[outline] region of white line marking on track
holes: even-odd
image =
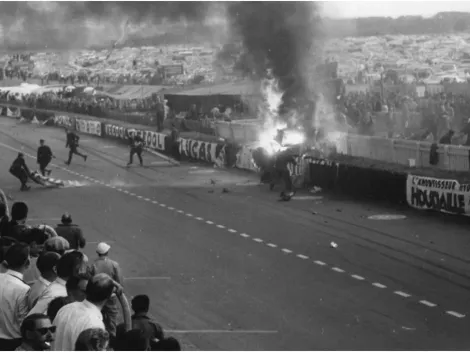
[[[454,311],[446,311],[447,314],[458,318],[463,318],[466,316],[464,315]]]
[[[334,267],[330,269],[332,270],[339,273],[343,273],[346,271],[342,269],[337,267]]]
[[[239,235],[245,238],[247,238],[251,236],[245,233],[242,233]]]
[[[267,247],[268,246],[272,248],[276,248],[278,246],[275,244],[271,243],[267,243]]]
[[[161,208],[162,207],[166,207],[166,205],[162,203],[160,203]]]
[[[309,259],[309,257],[301,254],[297,254],[297,257],[301,259],[305,259],[303,260]]]
[[[354,274],[352,275],[351,276],[351,277],[357,280],[361,280],[359,281],[365,280],[365,278],[361,276]]]
[[[175,210],[175,208],[168,206],[167,208],[170,210]]]
[[[379,288],[383,289],[387,287],[387,286],[384,285],[380,283],[375,283],[377,282],[373,283],[372,284],[372,285],[378,288]]]
[[[421,300],[418,302],[429,307],[436,307],[437,305],[431,302],[425,300]]]
[[[90,241],[92,242],[87,241],[87,244],[97,244],[103,242],[108,243],[106,244],[115,243],[115,241],[113,240],[104,240],[102,241]]]
[[[154,201],[156,200],[152,201],[153,204],[159,204],[158,201]]]
[[[221,224],[217,225],[216,226],[221,229],[225,228],[225,226],[223,225],[219,225]]]
[[[189,213],[186,213],[186,216],[191,217],[193,217],[193,214]]]
[[[206,223],[211,225],[215,223],[214,222],[207,220]]]
[[[172,278],[168,277],[154,277],[151,276],[147,277],[128,277],[123,280],[169,280]]]
[[[145,198],[144,200],[150,202],[151,200],[149,198]]]
[[[237,231],[233,229],[228,229],[228,231],[232,233],[236,233]]]
[[[327,264],[321,261],[317,261],[319,260],[315,261],[314,262],[314,263],[321,266],[325,266]]]
[[[411,295],[401,291],[394,291],[393,293],[395,294],[403,297],[406,298],[410,297]]]
[[[278,331],[270,330],[177,330],[165,329],[165,331],[169,333],[180,334],[278,334]]]
[[[204,219],[201,217],[195,217],[195,219],[199,221],[203,221]]]
[[[258,238],[253,238],[253,241],[260,243],[264,242],[263,241],[262,239]]]
[[[292,251],[288,249],[284,248],[280,250],[283,252],[288,254],[293,252]]]
[[[182,214],[185,212],[181,210],[177,210],[178,213]]]

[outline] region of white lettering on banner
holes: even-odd
[[[120,127],[119,130],[119,136],[117,136],[121,139],[124,139],[125,137],[125,129],[122,127]]]
[[[59,126],[71,127],[72,125],[72,121],[70,117],[68,116],[55,116],[54,119],[54,123]]]
[[[460,185],[458,181],[408,175],[407,180],[407,203],[412,207],[417,209],[434,210],[442,212],[469,216],[470,212],[470,185]]]
[[[101,136],[101,123],[97,121],[85,120],[80,119],[76,119],[77,124],[77,129],[79,132]]]
[[[152,147],[152,139],[154,132],[147,131],[146,136],[146,141],[145,139],[147,147]]]

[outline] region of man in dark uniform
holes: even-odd
[[[21,191],[25,191],[30,189],[30,188],[27,184],[28,179],[30,176],[30,171],[25,162],[24,158],[24,154],[20,152],[17,157],[13,162],[10,168],[10,173],[20,180],[21,184]]]
[[[171,138],[171,153],[172,157],[180,162],[181,158],[179,150],[179,141],[180,133],[176,126],[174,122],[172,123]]]
[[[142,138],[134,132],[134,133],[129,135],[130,147],[130,158],[129,163],[126,165],[129,166],[133,163],[133,157],[136,153],[138,157],[140,162],[140,165],[143,166],[142,151],[143,153],[144,142]]]
[[[79,155],[79,156],[83,157],[85,162],[87,159],[87,155],[86,155],[79,153],[77,149],[79,145],[79,136],[72,132],[67,129],[66,130],[66,136],[67,140],[66,144],[66,148],[69,148],[69,157],[67,162],[65,162],[66,165],[70,165],[72,158],[73,154]]]
[[[40,141],[40,146],[38,147],[37,154],[37,163],[39,164],[40,170],[40,171],[43,176],[50,175],[51,171],[50,169],[46,169],[49,163],[51,162],[52,158],[55,158],[49,146],[45,145],[45,142],[42,138]]]
[[[294,191],[289,169],[288,168],[289,163],[296,165],[297,164],[294,157],[290,154],[289,150],[284,150],[286,151],[281,152],[276,156],[275,167],[275,171],[277,178],[283,180],[285,188],[281,195],[287,194],[292,196]],[[270,185],[271,191],[274,187],[274,179]]]

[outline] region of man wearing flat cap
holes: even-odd
[[[118,263],[110,259],[108,255],[111,247],[106,243],[102,242],[97,245],[96,251],[98,256],[91,268],[91,275],[95,275],[104,273],[110,276],[114,281],[123,286],[124,281],[120,267]],[[107,302],[102,310],[104,317],[104,322],[107,330],[111,335],[116,336],[116,331],[118,315],[119,311],[118,306],[118,301],[116,295],[113,295]]]
[[[61,223],[55,229],[57,235],[63,237],[68,241],[70,245],[70,249],[80,250],[84,248],[86,244],[86,241],[83,235],[81,228],[77,225],[73,224],[71,215],[68,213],[64,213],[61,219]]]

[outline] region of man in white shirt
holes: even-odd
[[[5,261],[8,267],[6,273],[0,274],[0,351],[11,351],[16,349],[21,343],[21,333],[20,328],[22,323],[28,312],[27,299],[30,288],[23,280],[23,274],[30,264],[29,246],[21,244],[15,244],[9,248],[5,255]]]
[[[28,306],[31,310],[36,304],[38,300],[50,285],[57,278],[56,267],[60,258],[59,254],[52,252],[43,252],[39,257],[36,264],[39,271],[41,275],[38,280],[35,281],[31,288],[28,298]]]
[[[73,276],[73,272],[75,268],[75,263],[76,259],[74,253],[67,253],[60,258],[57,264],[57,278],[46,289],[38,299],[36,303],[29,313],[28,315],[39,313],[42,314],[47,314],[47,311],[49,304],[54,298],[59,297],[67,296],[66,283],[69,278]]]
[[[86,289],[86,299],[82,302],[74,302],[63,307],[58,313],[53,323],[57,328],[55,338],[51,350],[58,351],[74,351],[77,339],[81,332],[88,329],[97,328],[105,330],[105,326],[103,322],[103,317],[101,311],[105,304],[119,285],[112,280],[107,274],[96,274],[89,282]]]

